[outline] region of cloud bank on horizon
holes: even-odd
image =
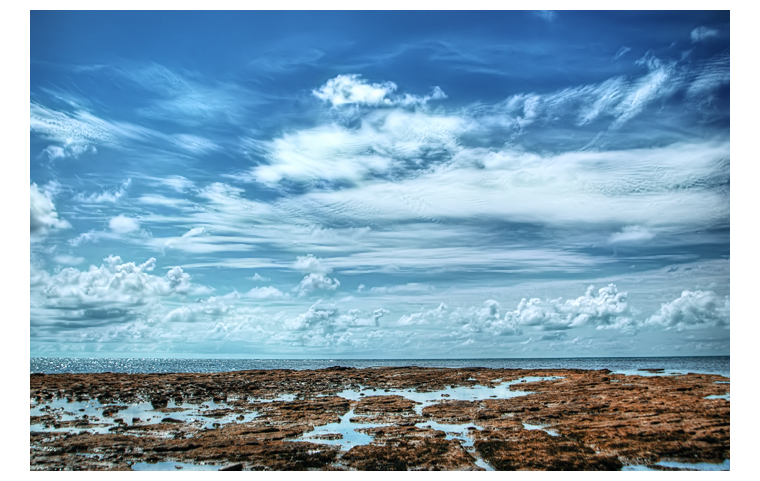
[[[730,49],[728,12],[311,12],[245,12],[31,12],[30,159],[30,345],[32,355],[424,358],[685,355],[728,355],[730,347]]]

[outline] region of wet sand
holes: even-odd
[[[702,374],[658,375],[657,370],[636,375],[613,374],[606,370],[529,370],[473,368],[451,369],[409,367],[405,368],[335,368],[316,370],[266,370],[203,374],[31,374],[30,379],[30,469],[37,470],[453,470],[637,470],[729,469],[730,454],[730,385],[724,376]]]

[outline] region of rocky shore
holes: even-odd
[[[722,463],[730,458],[730,385],[724,376],[701,374],[663,375],[647,371],[637,375],[613,374],[606,370],[527,370],[475,368],[449,369],[407,367],[403,368],[334,368],[308,371],[266,370],[205,374],[31,374],[30,379],[30,469],[35,470],[136,470],[147,469],[306,470],[552,470],[689,469],[690,463]]]

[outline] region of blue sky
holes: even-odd
[[[409,358],[727,355],[730,349],[730,145],[730,29],[728,12],[31,12],[30,25],[30,355]]]

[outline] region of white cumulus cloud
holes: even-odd
[[[593,285],[588,287],[584,295],[574,299],[568,299],[563,302],[561,298],[542,301],[538,298],[527,299],[523,298],[516,309],[505,314],[504,318],[507,323],[522,326],[533,326],[545,330],[559,330],[585,326],[595,326],[599,328],[622,328],[631,326],[630,308],[626,292],[619,292],[615,284],[610,284],[595,291]]]
[[[284,299],[291,297],[286,293],[284,293],[278,289],[272,286],[268,286],[266,287],[261,287],[253,288],[241,296],[256,299]]]
[[[295,269],[311,273],[322,274],[326,274],[332,271],[332,269],[322,264],[322,259],[315,257],[312,253],[305,256],[297,256],[296,260],[293,265]]]
[[[331,278],[323,274],[315,273],[311,273],[306,276],[303,279],[295,289],[299,296],[307,295],[317,290],[335,290],[340,286],[340,282],[336,278]]]
[[[190,282],[190,275],[183,271],[181,267],[173,267],[163,277],[150,274],[155,268],[157,259],[151,258],[145,263],[138,265],[133,262],[123,262],[120,256],[109,256],[103,260],[101,267],[90,266],[87,270],[81,270],[71,267],[67,267],[56,274],[48,277],[45,283],[33,290],[33,294],[40,296],[45,306],[50,308],[73,309],[81,309],[108,306],[142,306],[160,298],[178,295],[182,296],[204,292],[204,289]]]
[[[446,95],[439,87],[435,87],[430,95],[421,97],[408,94],[401,96],[393,95],[397,89],[397,85],[393,82],[369,83],[358,74],[344,74],[329,80],[318,89],[312,91],[313,95],[335,107],[354,104],[372,106],[407,106],[424,104],[430,100],[445,99]]]
[[[684,290],[680,297],[668,303],[664,303],[659,310],[647,320],[647,324],[663,326],[680,330],[685,328],[719,326],[730,326],[730,301],[729,296],[721,297],[712,291],[697,291]]]
[[[125,234],[139,230],[140,225],[136,219],[127,217],[121,213],[119,216],[113,217],[109,220],[109,228],[114,232],[118,234]]]
[[[64,229],[72,227],[67,221],[60,219],[53,203],[52,198],[56,189],[56,185],[51,183],[39,188],[36,183],[30,183],[30,233],[33,235],[44,235],[51,229]]]
[[[357,182],[371,175],[383,175],[391,171],[422,168],[426,159],[451,157],[459,148],[457,137],[470,129],[470,120],[459,116],[399,109],[388,109],[366,113],[356,129],[336,124],[324,124],[311,128],[291,132],[263,144],[268,164],[260,165],[251,171],[251,178],[269,185],[287,179],[302,182],[312,181],[316,179]]]
[[[473,332],[480,332],[484,331],[499,335],[510,335],[521,334],[521,330],[515,321],[508,316],[501,317],[499,312],[500,308],[500,304],[496,300],[486,300],[480,308],[474,306],[467,309],[458,309],[451,316],[464,324],[463,330]]]
[[[440,321],[444,319],[444,315],[448,312],[448,306],[442,302],[434,309],[424,310],[414,313],[401,316],[397,322],[398,325],[413,325],[428,324],[432,322]]]
[[[293,318],[286,320],[285,327],[291,330],[325,330],[330,328],[335,322],[339,314],[339,310],[333,305],[325,307],[319,305],[319,303],[315,303],[314,305],[310,306],[309,310],[305,313],[300,314]]]
[[[187,323],[216,318],[220,318],[230,313],[233,307],[226,303],[221,299],[216,297],[212,297],[197,304],[190,304],[181,306],[167,313],[163,318],[163,322],[183,322]]]

